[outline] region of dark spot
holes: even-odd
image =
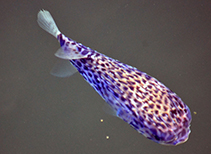
[[[146,92],[143,94],[146,96],[149,94]]]
[[[126,107],[130,110],[132,110],[132,106],[131,106],[127,104],[126,103]]]
[[[123,89],[126,91],[128,88],[124,86]]]
[[[129,87],[133,92],[134,88],[133,86],[129,86]]]
[[[149,121],[147,121],[147,123],[149,126],[153,124]]]
[[[153,109],[154,108],[154,104],[150,104],[149,107],[149,108]]]
[[[132,111],[133,116],[137,118],[137,114],[136,113]],[[139,123],[135,120],[133,120],[136,122],[137,125]]]
[[[156,123],[156,127],[161,126],[163,130],[164,129],[166,128],[163,124],[159,123]]]
[[[156,101],[160,104],[162,104],[160,100],[158,100]]]
[[[97,83],[100,83],[98,79],[98,76],[96,75],[94,75],[94,78]]]
[[[83,52],[80,54],[85,55],[90,51],[87,50],[83,50],[85,51],[81,51]]]
[[[77,47],[77,49],[80,53],[81,50],[81,47]]]
[[[80,68],[82,66],[80,62],[78,61],[77,60],[77,64]]]
[[[90,61],[90,63],[93,63],[93,59],[91,58],[86,58],[87,61]]]
[[[145,83],[146,83],[146,80],[142,79],[142,82]]]
[[[67,46],[71,43],[69,42],[70,41],[66,42],[66,46]]]
[[[167,106],[168,102],[167,98],[165,98],[165,99],[165,103]]]
[[[173,96],[173,98],[177,101],[178,101],[178,97],[177,96]]]
[[[155,113],[157,116],[159,112],[157,111],[159,110],[155,110]]]
[[[103,64],[100,65],[103,67],[105,67],[105,65]]]
[[[104,64],[107,66],[109,66],[109,64],[107,63]],[[102,61],[103,61],[103,60],[102,59]]]
[[[89,58],[95,54],[95,51],[93,50],[91,50],[91,52],[88,56]]]
[[[179,104],[181,108],[185,108],[184,107],[183,103],[179,101]]]
[[[176,123],[173,124],[174,127],[178,127],[178,124]]]
[[[121,99],[124,103],[126,100],[122,95]]]
[[[127,94],[131,97],[133,94],[134,93],[130,92]]]
[[[88,70],[89,69],[85,66],[84,65],[84,70]]]
[[[152,119],[153,119],[153,115],[152,114],[148,114],[148,116]]]
[[[77,43],[73,42],[70,44],[74,45]]]
[[[128,84],[135,85],[135,82],[129,81],[128,80]]]
[[[152,79],[151,78],[149,75],[145,74],[145,78],[148,80]]]
[[[167,120],[168,122],[172,122],[172,121],[168,116]]]
[[[140,115],[139,119],[142,124],[144,121],[144,120]]]
[[[136,82],[140,84],[141,83],[140,80],[135,80]]]
[[[156,95],[152,95],[156,98],[159,96]]]
[[[109,92],[113,92],[113,90],[108,86],[106,86],[106,88]]]
[[[150,85],[148,85],[148,88],[151,89],[153,87]]]
[[[140,72],[136,72],[137,75],[142,76],[142,73]]]
[[[184,110],[179,109],[178,112],[181,117],[184,113],[183,112],[183,111]]]
[[[160,105],[156,105],[156,106],[159,110],[161,108]]]
[[[99,52],[98,54],[97,52],[95,56],[97,57],[100,56]]]
[[[110,78],[109,77],[107,73],[104,73],[104,75],[106,78]]]
[[[130,69],[126,69],[127,72],[130,73],[131,73],[131,70]]]
[[[119,80],[120,83],[127,85],[127,83],[123,81]],[[119,86],[121,85],[119,84],[118,82]]]
[[[131,122],[130,121],[130,125],[131,125],[136,129],[138,130],[139,128],[137,125]]]
[[[167,107],[165,105],[164,107],[164,111],[167,111]]]
[[[79,60],[84,64],[86,63],[86,60],[84,59]]]
[[[185,117],[183,123],[183,124],[186,128],[189,127],[189,123],[187,119]]]
[[[61,47],[65,44],[65,40],[62,39],[62,35],[60,38],[60,45]]]
[[[156,117],[158,121],[163,121],[161,117],[159,116],[157,117]]]
[[[134,76],[130,75],[127,76],[130,78],[134,78]],[[134,84],[135,84],[135,83],[134,82]]]
[[[106,71],[106,69],[102,68],[101,69],[102,71]]]
[[[91,77],[92,77],[92,74],[90,73],[87,74]]]
[[[123,73],[118,71],[117,70],[117,74],[120,76],[122,76]]]
[[[118,98],[119,97],[117,93],[116,92],[112,93],[114,94],[114,96]]]
[[[167,123],[164,124],[169,128],[171,128],[171,125]]]
[[[143,98],[141,96],[136,93],[136,96],[139,98]]]
[[[147,104],[148,104],[148,101],[145,101],[142,103]]]
[[[119,70],[122,72],[124,72],[124,70],[122,69]]]
[[[181,123],[181,119],[180,118],[176,118],[177,122],[180,123]]]
[[[151,96],[150,95],[149,100],[153,101],[153,96]]]
[[[112,87],[110,88],[115,89],[115,86],[113,85],[110,86]]]
[[[145,106],[143,109],[146,111],[148,111],[147,107]]]
[[[134,99],[134,102],[138,103],[140,102],[136,99]]]
[[[105,58],[102,57],[101,60],[103,63],[105,60]]]
[[[175,110],[171,110],[170,113],[171,117],[174,118],[177,113],[177,110],[173,109]]]

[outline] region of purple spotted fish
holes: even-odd
[[[45,10],[41,10],[38,14],[38,25],[58,39],[61,48],[54,54],[59,58],[67,61],[70,67],[75,67],[84,78],[99,94],[111,107],[115,111],[116,116],[128,123],[135,129],[146,137],[160,144],[169,145],[177,145],[187,141],[190,131],[191,114],[187,105],[173,92],[158,80],[140,71],[136,68],[120,62],[119,61],[106,56],[67,37],[60,32],[49,12]],[[75,71],[70,70],[70,74]]]

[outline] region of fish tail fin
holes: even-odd
[[[58,28],[53,18],[49,12],[45,10],[40,10],[37,16],[37,21],[40,27],[44,29],[46,31],[53,35],[53,36],[57,38],[57,36],[61,33]]]

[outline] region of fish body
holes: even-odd
[[[187,105],[183,103],[180,97],[178,96],[158,80],[141,71],[136,68],[120,62],[117,60],[113,59],[79,43],[67,37],[59,31],[53,19],[48,11],[42,10],[38,13],[38,24],[45,30],[57,38],[60,43],[61,48],[54,54],[59,58],[68,60],[78,71],[84,78],[113,109],[118,117],[129,124],[140,133],[146,137],[160,144],[169,145],[177,145],[186,141],[191,131],[190,130],[191,114]]]

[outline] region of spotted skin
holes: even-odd
[[[61,47],[55,55],[60,58],[67,59],[76,67],[78,71],[84,78],[99,94],[112,108],[116,113],[117,116],[129,124],[140,133],[146,137],[160,144],[167,145],[177,145],[186,141],[190,133],[191,114],[187,105],[183,103],[181,99],[173,92],[158,80],[133,67],[106,56],[81,44],[76,42],[62,34],[58,29],[52,17],[48,11],[42,10],[38,13],[38,24],[45,30],[57,38],[60,43]]]
[[[118,117],[122,119],[146,137],[158,143],[168,145],[176,145],[185,142],[188,138],[190,131],[191,114],[189,109],[176,94],[156,79],[133,67],[122,63],[84,46],[68,38],[61,34],[58,41],[63,42],[68,41],[64,44],[71,44],[76,46],[76,48],[80,47],[81,54],[86,55],[87,58],[69,60],[77,69],[84,78],[116,112]]]

